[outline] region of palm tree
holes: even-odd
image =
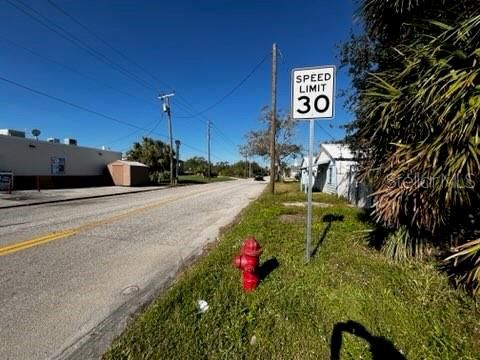
[[[151,174],[165,174],[169,169],[170,157],[169,150],[170,150],[169,146],[161,141],[146,137],[143,137],[141,143],[136,142],[133,144],[132,149],[127,152],[127,159],[141,162],[149,166],[149,170]]]

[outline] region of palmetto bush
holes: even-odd
[[[385,237],[382,250],[385,254],[395,260],[404,260],[411,257],[422,258],[429,251],[426,239],[416,234],[412,234],[411,230],[407,226],[402,226],[394,231],[387,232],[388,235]]]
[[[476,295],[480,294],[480,239],[476,239],[459,246],[453,249],[454,253],[445,259],[445,261],[447,268],[454,278],[456,282],[470,290]]]
[[[391,31],[392,22],[385,21],[385,17],[395,19],[395,14],[404,21],[399,29],[410,35],[402,38],[401,32],[390,37],[393,46],[386,50],[390,63],[384,61],[365,76],[356,102],[357,116],[362,116],[354,123],[352,141],[362,155],[360,177],[375,189],[373,215],[377,223],[393,232],[385,241],[385,250],[396,258],[423,253],[420,248],[429,241],[442,244],[445,248],[467,242],[472,232],[456,232],[463,213],[474,213],[479,207],[480,167],[480,4],[476,1],[424,1],[364,1],[363,15],[372,19],[368,35],[377,35],[377,41],[382,41],[381,32]],[[478,286],[480,278],[480,244],[474,242],[459,246],[456,253],[448,259],[449,265],[462,269],[459,279]],[[410,24],[406,20],[409,11],[413,13]]]
[[[370,151],[375,151],[375,142],[390,138],[390,132],[398,132],[398,139],[392,139],[390,152],[372,156],[362,175],[373,180],[376,189],[375,216],[380,223],[393,227],[408,225],[435,235],[449,225],[449,220],[453,213],[478,204],[478,177],[480,173],[480,124],[478,115],[480,110],[480,48],[475,48],[475,44],[480,46],[480,14],[452,28],[446,24],[436,23],[439,29],[446,29],[425,43],[420,39],[415,43],[395,49],[403,66],[380,73],[372,74],[369,79],[369,89],[362,94],[362,106],[375,122],[364,119],[367,126],[358,129],[359,136],[371,139]]]

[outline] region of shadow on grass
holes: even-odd
[[[374,221],[371,215],[365,210],[362,211],[356,214],[356,216],[359,221],[364,223],[373,224],[374,222]]]
[[[179,179],[178,184],[182,185],[201,184],[207,184],[208,182],[208,180],[198,180],[190,179],[186,179],[184,180],[180,180]]]
[[[369,246],[379,251],[381,250],[385,242],[385,240],[391,231],[377,224],[371,215],[367,211],[362,211],[357,215],[357,219],[362,222],[369,225],[371,228],[371,230],[365,233],[364,237]]]
[[[331,360],[339,360],[342,343],[342,336],[344,332],[348,333],[363,339],[369,343],[371,355],[373,360],[382,360],[386,359],[391,360],[406,360],[406,358],[400,351],[396,349],[393,343],[389,340],[383,337],[378,336],[374,336],[370,333],[367,330],[364,326],[352,320],[345,322],[339,322],[334,326],[331,338]]]
[[[274,257],[266,261],[260,266],[259,271],[259,276],[261,281],[262,281],[273,271],[280,266],[278,260]]]
[[[311,253],[311,257],[314,257],[316,253],[317,253],[320,246],[324,241],[327,235],[330,230],[332,222],[339,221],[343,221],[344,219],[344,215],[332,214],[325,214],[322,218],[322,222],[327,223],[321,235],[320,236],[318,241]]]

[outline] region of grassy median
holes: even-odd
[[[393,263],[367,245],[357,233],[370,227],[362,221],[361,211],[334,197],[314,193],[314,201],[321,203],[314,208],[314,257],[308,265],[304,259],[304,208],[296,205],[305,199],[294,184],[278,186],[278,193],[275,197],[265,194],[245,210],[237,223],[223,234],[221,241],[201,260],[183,273],[175,284],[137,319],[112,346],[105,359],[143,359],[148,358],[171,359],[368,359],[372,357],[382,359],[477,359],[480,352],[480,308],[471,298],[451,288],[447,279],[435,269],[435,264],[414,262]],[[245,295],[241,289],[239,271],[232,266],[232,258],[238,253],[242,240],[249,234],[254,234],[264,248],[262,256],[266,277],[255,292]],[[196,309],[199,298],[208,301],[209,309],[202,314]]]

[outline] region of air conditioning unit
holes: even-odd
[[[75,145],[73,146],[77,145],[77,140],[75,139],[69,138],[65,138],[64,140],[64,144],[69,145]]]
[[[49,138],[48,137],[47,142],[52,143],[58,143],[56,144],[60,143],[60,139],[56,138]]]

